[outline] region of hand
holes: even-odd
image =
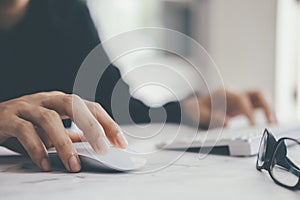
[[[111,118],[99,104],[86,101],[75,95],[71,95],[60,92],[48,92],[24,96],[16,99],[0,103],[0,143],[12,149],[16,149],[16,140],[22,145],[34,163],[46,172],[51,169],[46,149],[55,146],[59,156],[67,170],[71,172],[79,172],[81,167],[78,156],[72,142],[76,142],[82,139],[87,140],[96,152],[101,153],[105,153],[109,147],[106,141],[106,137],[114,145],[121,148],[127,147],[127,142],[119,127]],[[82,131],[84,135],[73,134],[67,131],[63,126],[62,119],[71,118]]]
[[[225,90],[218,90],[212,94],[204,97],[193,98],[187,99],[184,103],[186,114],[190,117],[202,127],[207,128],[210,126],[213,127],[227,126],[230,119],[238,115],[245,115],[248,119],[251,125],[255,125],[254,111],[259,108],[263,109],[268,123],[276,123],[276,119],[273,112],[262,93],[257,91],[247,91],[240,93],[236,93],[231,91]],[[225,107],[226,106],[224,111],[224,104],[220,103],[220,99],[226,99]],[[214,103],[215,108],[212,111],[212,99],[214,100],[215,104]],[[198,110],[199,109],[200,113],[196,113],[195,110]]]

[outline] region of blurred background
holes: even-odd
[[[146,1],[136,0],[88,0],[88,4],[102,41],[108,40],[121,33],[144,27],[163,27],[178,31],[189,36],[201,44],[208,52],[218,67],[226,87],[234,90],[251,89],[258,89],[264,92],[276,109],[279,120],[286,121],[291,119],[300,118],[300,100],[298,96],[300,89],[300,9],[298,0],[150,0]],[[123,75],[143,60],[146,60],[142,53],[121,58],[115,63]],[[147,59],[155,59],[176,67],[192,79],[194,73],[189,73],[189,68],[169,57],[157,56],[155,52],[150,52],[153,57],[149,58],[149,51]],[[180,42],[172,44],[181,49],[183,54],[188,57],[195,57],[188,45]],[[152,35],[136,35],[137,40],[143,40],[151,42]],[[130,85],[135,83],[136,76],[132,75],[123,78]],[[114,54],[114,48],[105,47],[109,56]],[[147,90],[136,96],[152,96]],[[196,86],[202,84],[196,80],[192,83]],[[154,101],[147,104],[160,104]],[[127,45],[123,43],[119,45]]]

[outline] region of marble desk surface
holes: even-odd
[[[139,174],[125,173],[82,172],[78,173],[68,173],[60,169],[47,173],[41,172],[31,164],[27,158],[17,156],[9,153],[4,148],[0,148],[0,200],[4,200],[27,199],[31,200],[64,199],[72,200],[83,199],[131,199],[183,199],[187,200],[202,199],[265,199],[280,200],[285,199],[287,200],[300,199],[300,191],[290,191],[275,184],[271,179],[267,173],[258,172],[255,168],[255,157],[245,158],[240,158],[224,156],[210,155],[204,158],[200,159],[197,153],[186,152],[174,163],[169,166],[154,172],[144,173]],[[172,151],[163,151],[157,159],[157,165],[165,158],[174,156],[178,152]]]

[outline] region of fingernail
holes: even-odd
[[[69,162],[69,168],[71,172],[79,172],[81,169],[81,167],[79,159],[76,155],[72,155],[69,159],[68,164]]]
[[[117,136],[117,140],[120,147],[122,148],[126,148],[128,146],[128,142],[124,134],[122,133],[124,132],[119,132]]]
[[[108,152],[109,148],[109,146],[103,137],[99,137],[99,138],[96,143],[96,146],[95,151],[100,154],[106,154]]]
[[[50,163],[48,159],[49,158],[43,158],[40,163],[40,165],[43,171],[50,171],[51,167],[50,168]]]

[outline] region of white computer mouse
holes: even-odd
[[[115,171],[126,172],[141,169],[146,163],[146,159],[144,158],[136,152],[126,149],[122,149],[111,147],[107,153],[103,155],[97,154],[92,148],[89,143],[85,142],[80,143],[75,143],[74,145],[76,149],[83,166],[86,168],[102,171]],[[49,154],[56,154],[55,148],[48,151]]]

